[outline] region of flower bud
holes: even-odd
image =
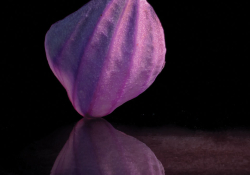
[[[83,116],[88,117],[102,117],[109,114],[122,104],[136,97],[147,89],[154,81],[165,65],[165,58],[166,50],[164,36],[164,31],[158,18],[152,7],[148,4],[146,0],[92,0],[72,14],[52,25],[45,37],[45,47],[47,59],[50,67],[55,75],[67,91],[68,96],[75,109]]]

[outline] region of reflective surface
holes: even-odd
[[[250,173],[250,169],[249,165],[250,159],[250,132],[246,130],[236,130],[216,132],[212,132],[196,130],[196,131],[174,126],[154,127],[135,127],[127,125],[113,124],[113,126],[103,119],[101,120],[97,119],[92,122],[85,122],[83,118],[76,125],[74,129],[72,125],[62,128],[45,138],[30,145],[23,150],[20,156],[19,171],[26,175],[38,174],[49,174],[52,168],[59,173],[63,174],[63,171],[69,170],[77,174],[77,169],[83,171],[85,167],[80,165],[88,165],[88,169],[84,171],[97,170],[106,171],[110,170],[114,172],[120,169],[131,171],[133,166],[126,166],[127,161],[124,158],[124,154],[132,159],[134,167],[141,165],[140,163],[149,165],[143,168],[150,169],[150,162],[147,156],[152,157],[151,163],[156,163],[156,167],[160,167],[160,163],[155,160],[154,153],[164,167],[166,175],[181,175],[185,174],[200,175],[215,175],[219,174],[228,175],[244,175]],[[97,156],[93,157],[96,152]]]
[[[87,174],[92,175],[130,175],[164,175],[164,169],[162,165],[151,150],[143,143],[138,140],[119,131],[114,128],[104,119],[81,119],[76,125],[71,133],[69,138],[57,158],[52,168],[51,175],[83,175]]]

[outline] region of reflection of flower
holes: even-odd
[[[98,119],[81,119],[76,125],[71,133],[69,138],[57,158],[51,171],[51,175],[79,175],[83,174],[90,175],[104,175],[108,174],[121,175],[126,175],[130,174],[137,175],[164,175],[164,169],[160,161],[156,157],[154,153],[143,143],[134,138],[123,133],[117,130],[105,120],[100,118]]]
[[[128,101],[136,97],[147,89],[154,81],[157,76],[165,65],[165,54],[166,52],[163,29],[159,20],[152,7],[144,0],[92,0],[80,9],[63,19],[52,25],[46,35],[45,42],[45,49],[49,65],[55,75],[65,88],[70,100],[77,111],[82,115],[86,117],[102,117],[109,114],[119,106]]]

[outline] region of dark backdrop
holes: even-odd
[[[167,50],[165,67],[150,88],[136,98],[120,106],[111,114],[103,118],[111,122],[140,126],[149,126],[154,127],[171,124],[192,129],[215,130],[241,128],[250,128],[249,115],[249,42],[249,22],[247,13],[249,4],[234,1],[211,3],[203,1],[199,4],[192,2],[174,2],[166,1],[165,5],[161,1],[147,0],[153,7],[159,18],[164,29]],[[0,122],[1,144],[1,154],[0,159],[2,168],[14,167],[15,162],[15,155],[25,146],[31,142],[47,135],[59,127],[77,121],[82,118],[74,109],[70,102],[64,89],[50,69],[45,55],[44,42],[45,35],[51,25],[57,21],[62,19],[84,5],[87,1],[60,1],[47,0],[30,2],[18,1],[9,1],[1,6],[1,57],[0,61],[1,69],[1,115]]]

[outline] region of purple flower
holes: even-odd
[[[74,107],[82,116],[89,117],[102,117],[109,114],[122,104],[136,97],[147,89],[154,81],[165,65],[165,58],[166,50],[164,36],[164,31],[158,18],[152,7],[148,4],[146,0],[92,0],[77,11],[52,25],[45,37],[45,46],[46,54],[50,68],[66,90],[69,98]]]

